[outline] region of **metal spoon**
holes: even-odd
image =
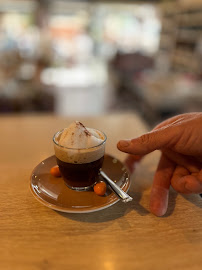
[[[100,168],[100,174],[106,181],[110,187],[119,198],[125,203],[133,200],[133,198],[131,197],[126,193],[116,184],[104,173],[106,172],[103,172]]]

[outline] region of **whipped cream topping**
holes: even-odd
[[[102,157],[104,155],[105,147],[105,143],[103,143],[106,138],[104,134],[100,131],[95,129],[90,128],[86,128],[80,121],[76,121],[72,123],[60,133],[58,135],[55,139],[56,144],[54,144],[56,157],[61,160],[65,162],[78,164],[79,163],[87,163],[95,161]]]
[[[64,129],[64,130],[60,137],[59,142],[60,145],[70,148],[75,148],[80,149],[93,147],[98,145],[102,143],[104,139],[99,133],[92,129],[86,128],[83,124],[78,121],[75,121],[68,127]]]

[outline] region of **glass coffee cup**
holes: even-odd
[[[60,145],[59,142],[60,137],[64,130],[62,130],[56,133],[53,138],[56,160],[65,183],[70,189],[81,191],[87,190],[91,188],[95,184],[99,171],[102,166],[104,159],[105,148],[105,144],[107,139],[106,135],[102,132],[96,129],[92,129],[98,134],[102,142],[92,147],[84,148],[71,148]]]

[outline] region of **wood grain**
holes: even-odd
[[[1,128],[0,139],[0,167],[1,171],[0,184],[0,269],[7,270],[13,269],[17,270],[90,269],[106,270],[139,269],[143,270],[178,269],[190,270],[201,269],[202,231],[202,199],[197,195],[181,196],[171,190],[168,213],[163,218],[158,218],[149,213],[148,209],[149,195],[149,189],[151,185],[152,179],[159,157],[159,153],[152,153],[142,160],[137,166],[132,176],[133,182],[129,192],[134,200],[126,205],[120,202],[109,208],[98,212],[86,214],[66,214],[57,212],[47,208],[34,199],[29,189],[29,179],[33,168],[42,160],[53,154],[52,136],[57,131],[67,126],[74,119],[68,118],[63,118],[52,115],[39,115],[25,116],[8,116],[0,117]],[[108,135],[107,147],[106,151],[123,161],[127,156],[116,149],[116,144],[119,139],[135,137],[146,131],[147,127],[141,119],[136,115],[128,113],[102,116],[94,118],[86,118],[78,119],[88,126],[102,129]]]

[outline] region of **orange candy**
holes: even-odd
[[[54,166],[50,169],[51,176],[52,175],[55,177],[60,177],[61,175],[58,165]]]
[[[98,183],[94,185],[94,191],[97,195],[102,196],[106,193],[106,183],[104,182],[98,182]]]

